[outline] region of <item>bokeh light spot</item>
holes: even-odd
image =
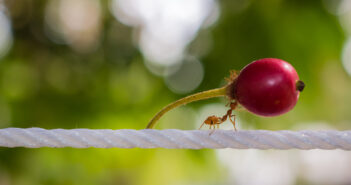
[[[178,71],[164,78],[167,85],[173,92],[178,93],[186,93],[190,92],[199,86],[203,79],[204,73],[204,69],[201,62],[192,57],[188,57],[182,64],[178,70]]]
[[[99,1],[89,0],[52,0],[47,4],[45,14],[46,12],[45,19],[47,36],[52,40],[57,43],[65,43],[69,45],[76,51],[84,53],[93,51],[99,46],[99,42],[101,33],[101,6]]]
[[[342,54],[342,62],[343,66],[347,73],[351,76],[351,39],[349,38],[344,46]]]
[[[12,45],[13,40],[12,35],[10,22],[7,16],[1,10],[1,3],[0,6],[0,58],[2,58],[10,49]]]
[[[186,53],[185,54],[186,47],[195,37],[200,28],[208,26],[214,23],[218,17],[219,8],[216,1],[212,0],[173,0],[169,1],[157,0],[144,1],[140,0],[112,0],[110,9],[115,17],[123,23],[136,28],[139,30],[137,37],[140,49],[144,56],[152,65],[161,66],[170,66],[175,64],[181,62]]]

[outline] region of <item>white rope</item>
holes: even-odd
[[[63,147],[84,148],[92,147],[99,148],[178,148],[198,149],[205,148],[229,148],[246,149],[250,148],[261,149],[290,149],[295,148],[304,150],[311,149],[336,149],[351,150],[351,131],[288,131],[284,130],[280,131],[252,130],[245,131],[221,130],[216,130],[210,135],[211,130],[174,130],[176,129],[160,130],[149,129],[141,130],[132,130],[128,129],[116,130],[100,129],[102,130],[86,129],[71,129],[73,130],[58,129],[48,130],[40,128],[29,128],[25,129],[17,128],[0,129],[0,147],[26,147],[30,148],[49,147],[54,147],[59,148]]]

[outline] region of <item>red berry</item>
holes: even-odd
[[[303,90],[304,86],[304,82],[300,81],[297,73],[291,64],[282,60],[273,58],[265,58],[253,62],[244,67],[229,89],[228,95],[232,98],[236,100],[249,111],[258,115],[265,116],[276,116],[287,112],[295,106],[299,97],[299,92]]]

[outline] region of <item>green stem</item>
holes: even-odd
[[[178,100],[168,105],[158,112],[152,119],[149,123],[146,128],[149,129],[153,129],[156,124],[157,121],[167,112],[179,106],[192,102],[200,100],[207,99],[215,97],[226,96],[227,88],[227,86],[223,86],[225,87],[205,91],[188,96]]]

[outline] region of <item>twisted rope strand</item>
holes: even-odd
[[[290,131],[284,130],[278,131],[256,130],[239,131],[225,130],[217,130],[211,135],[209,130],[174,130],[176,129],[160,130],[149,129],[141,130],[133,130],[129,129],[115,130],[103,129],[99,130],[89,129],[73,129],[69,130],[63,129],[58,129],[48,130],[40,128],[29,128],[25,129],[19,128],[6,128],[0,130],[0,147],[25,147],[30,148],[49,147],[60,148],[64,147],[83,148],[93,147],[98,148],[183,148],[190,149],[213,148],[217,149],[222,148],[226,148],[247,149],[251,148],[258,149],[292,149],[294,148],[303,150],[314,149],[324,149],[328,150],[335,149],[351,150],[351,130],[347,131],[336,131],[332,130],[326,131],[310,131],[306,130],[300,131]]]

